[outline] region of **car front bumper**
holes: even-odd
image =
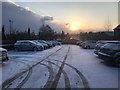
[[[98,52],[98,54],[99,58],[100,58],[105,61],[114,61],[115,60],[114,56],[106,54],[107,53]]]
[[[94,52],[97,56],[99,51],[98,50],[94,50]]]

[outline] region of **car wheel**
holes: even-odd
[[[86,49],[90,49],[90,46],[86,46]]]
[[[46,47],[44,47],[44,50],[46,50]]]
[[[35,46],[33,49],[33,51],[37,51],[38,50]]]
[[[15,51],[19,51],[19,48],[15,48]]]

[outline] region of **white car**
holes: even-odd
[[[86,41],[82,43],[82,48],[88,49],[92,49],[95,48],[96,42],[97,41],[88,40],[90,41]]]
[[[0,63],[5,62],[3,61],[8,61],[9,60],[7,50],[5,49],[0,47]]]

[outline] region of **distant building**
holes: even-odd
[[[104,33],[109,36],[114,36],[114,32],[112,31],[105,31]]]
[[[114,31],[114,35],[117,40],[120,40],[120,25],[119,25],[113,29]]]
[[[79,42],[80,38],[79,35],[74,35],[73,37],[72,35],[70,39],[78,40]]]

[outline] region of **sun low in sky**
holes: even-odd
[[[80,24],[78,22],[74,22],[72,23],[68,23],[67,25],[68,29],[70,29],[72,31],[79,31],[80,29]]]

